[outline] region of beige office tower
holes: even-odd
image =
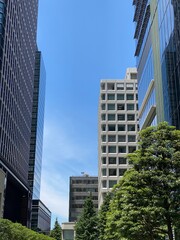
[[[136,150],[137,146],[138,118],[138,108],[137,85],[137,72],[136,68],[127,68],[125,79],[121,80],[101,80],[100,89],[99,109],[98,144],[98,155],[99,161],[98,172],[98,203],[99,207],[102,204],[105,194],[110,191],[123,175],[126,170],[130,167],[128,162],[126,158],[128,153],[131,153]]]

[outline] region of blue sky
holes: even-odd
[[[38,39],[38,44],[39,48],[42,52],[45,64],[47,77],[46,90],[45,117],[42,180],[41,199],[49,208],[52,212],[52,223],[57,216],[60,223],[68,220],[69,188],[69,176],[80,176],[82,171],[92,175],[97,175],[98,157],[97,158],[98,120],[98,104],[100,79],[122,79],[125,75],[126,68],[135,66],[134,52],[135,44],[133,38],[134,27],[133,20],[133,9],[131,0],[39,0]]]

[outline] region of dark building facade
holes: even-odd
[[[140,129],[150,125],[154,125],[162,121],[167,121],[172,125],[174,125],[178,128],[180,128],[180,35],[179,31],[180,27],[180,2],[177,0],[134,0],[133,3],[135,7],[134,21],[136,26],[135,28],[136,50],[135,54],[137,58],[138,78],[139,102],[139,107]]]
[[[24,0],[19,0],[15,1],[11,0],[0,0],[0,166],[5,175],[5,180],[4,189],[1,194],[1,201],[3,201],[3,206],[1,210],[3,217],[29,226],[30,220],[31,192],[28,186],[29,152],[30,148],[31,123],[33,95],[34,71],[36,44],[37,15],[38,9],[38,0],[32,0],[28,1]]]
[[[85,199],[91,194],[95,209],[98,210],[98,177],[93,177],[86,174],[82,176],[70,177],[70,181],[69,200],[69,222],[76,222],[81,213],[82,212]]]
[[[43,139],[44,117],[45,94],[45,92],[46,76],[44,64],[41,52],[37,50],[36,55],[35,65],[34,82],[33,103],[32,113],[31,134],[30,150],[29,169],[29,175],[28,177],[29,181],[29,185],[31,189],[33,195],[33,199],[39,199],[40,197],[40,189],[41,175],[42,157]]]
[[[36,231],[43,232],[41,233],[49,234],[50,230],[51,218],[51,213],[49,209],[39,200],[33,200],[32,203],[32,213],[31,228]]]

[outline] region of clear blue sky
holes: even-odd
[[[92,175],[97,175],[98,157],[97,159],[98,119],[98,104],[100,79],[122,79],[125,75],[126,68],[135,66],[134,52],[135,44],[133,37],[134,28],[132,0],[40,0],[39,5],[38,38],[38,45],[43,55],[47,74],[44,140],[42,183],[41,199],[49,208],[52,211],[53,223],[56,216],[60,222],[68,221],[69,187],[69,177],[80,175],[82,171]]]

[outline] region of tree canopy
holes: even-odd
[[[57,219],[57,217],[55,221],[54,228],[51,230],[50,235],[50,236],[57,240],[61,240],[62,238],[62,230],[60,225]]]
[[[100,240],[104,240],[105,238],[105,229],[107,222],[107,213],[109,210],[110,205],[110,201],[112,197],[112,194],[108,193],[107,193],[102,204],[98,213],[98,236],[99,234],[98,239]]]
[[[76,236],[75,240],[96,240],[98,235],[97,222],[97,215],[93,204],[92,197],[90,196],[85,200],[84,205],[84,207],[81,215],[75,226]]]
[[[3,240],[53,240],[53,238],[46,236],[42,234],[40,234],[29,229],[25,227],[18,223],[12,223],[11,221],[4,219],[0,219],[0,239]]]
[[[179,205],[180,201],[180,131],[164,122],[155,127],[150,127],[140,132],[139,137],[139,149],[128,156],[129,162],[134,166],[130,170],[126,172],[124,176],[117,186],[113,189],[114,195],[110,205],[110,209],[107,215],[108,220],[105,231],[105,239],[109,239],[117,240],[122,238],[136,240],[140,239],[155,240],[162,239],[166,236],[169,240],[173,240],[174,231],[178,233],[180,226],[180,209]]]

